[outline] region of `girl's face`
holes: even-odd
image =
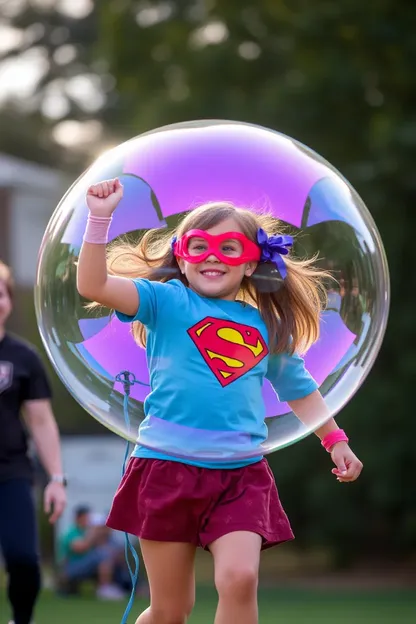
[[[251,276],[257,265],[256,261],[234,266],[224,263],[212,254],[200,263],[191,263],[179,257],[178,262],[181,272],[187,278],[190,288],[202,296],[230,300],[235,300],[241,285],[243,278]],[[238,232],[244,234],[236,219],[230,218],[207,230],[208,234],[215,236],[229,232]],[[230,239],[222,243],[223,253],[232,255],[238,252],[239,241]],[[206,243],[202,238],[199,242],[196,238],[192,240],[192,245],[195,249],[195,254],[202,252]]]
[[[0,280],[0,331],[4,327],[5,323],[11,312],[12,308],[12,304],[6,285],[4,281]]]

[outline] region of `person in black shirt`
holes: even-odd
[[[53,523],[61,516],[66,504],[65,478],[62,471],[59,432],[50,404],[51,392],[47,377],[39,357],[32,346],[6,332],[5,323],[12,310],[13,282],[10,268],[0,261],[0,547],[3,553],[8,577],[8,596],[12,611],[12,624],[30,624],[41,584],[35,509],[32,490],[33,480],[33,469],[28,453],[28,434],[33,439],[38,455],[50,479],[44,493],[44,508]]]

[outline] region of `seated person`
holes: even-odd
[[[81,506],[75,509],[74,523],[63,536],[60,546],[60,561],[64,586],[68,590],[73,592],[77,590],[80,582],[91,579],[97,580],[97,598],[105,600],[120,600],[126,595],[116,580],[116,573],[119,575],[120,559],[119,548],[111,538],[112,531],[105,526],[105,517],[92,514],[87,506]]]

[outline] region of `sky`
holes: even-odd
[[[110,76],[98,76],[92,72],[77,75],[71,78],[59,78],[48,84],[46,91],[41,98],[37,88],[39,81],[47,72],[49,64],[46,52],[41,45],[35,45],[43,36],[43,26],[41,22],[33,24],[24,31],[12,28],[9,20],[21,11],[23,7],[29,3],[38,7],[53,8],[65,15],[75,19],[85,18],[94,8],[94,0],[0,0],[0,55],[24,47],[23,51],[11,58],[0,61],[0,107],[11,98],[18,109],[29,111],[40,107],[42,114],[55,122],[54,139],[66,148],[84,151],[86,144],[98,142],[102,133],[102,125],[94,120],[81,122],[74,120],[62,121],[70,109],[67,95],[78,104],[82,110],[92,115],[100,110],[105,102],[107,92],[114,87],[114,79]],[[196,27],[189,40],[190,48],[196,49],[209,45],[218,45],[227,39],[229,33],[226,25],[218,21],[205,21],[206,11],[204,0],[195,0],[190,9],[189,17],[195,21]],[[167,0],[162,0],[155,5],[138,3],[136,13],[136,22],[140,28],[148,28],[159,22],[169,19],[172,14],[172,4]],[[64,67],[76,59],[78,49],[70,42],[63,40],[56,50],[53,62]],[[248,60],[253,60],[262,53],[257,43],[248,41],[241,43],[236,53]],[[171,89],[173,98],[174,84]]]
[[[46,55],[42,48],[34,46],[16,57],[0,61],[0,106],[11,97],[17,100],[17,105],[30,110],[35,103],[33,99],[39,79],[47,72],[48,66]],[[93,113],[101,107],[104,102],[104,97],[97,76],[87,74],[76,76],[68,81],[58,80],[49,86],[42,105],[42,113],[51,119],[60,120],[68,111],[68,101],[64,94],[69,93],[85,110]],[[0,55],[17,48],[23,44],[34,44],[42,34],[42,23],[35,24],[24,32],[10,26],[7,20],[21,10],[28,0],[0,0]],[[101,128],[99,123],[94,121],[81,123],[74,121],[65,121],[57,124],[54,133],[55,140],[64,146],[75,149],[85,143],[96,140],[99,136]],[[93,0],[30,0],[31,4],[46,7],[54,7],[63,14],[78,19],[86,17],[93,9]],[[64,44],[57,49],[54,61],[63,66],[76,58],[76,48],[70,44]]]

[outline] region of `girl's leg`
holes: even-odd
[[[257,592],[258,582],[258,576],[262,539],[260,535],[246,531],[237,531],[222,536],[210,544],[209,548],[214,558],[215,582],[219,597],[219,601],[214,624],[258,624]]]
[[[148,577],[150,589],[150,607],[137,618],[136,624],[185,624],[193,608],[195,597],[194,563],[196,547],[189,543],[162,542],[146,540],[140,540],[141,550]]]

